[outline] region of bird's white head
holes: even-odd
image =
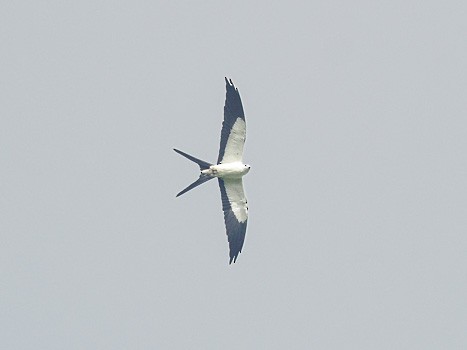
[[[244,174],[247,174],[250,170],[251,166],[247,164],[244,164]]]

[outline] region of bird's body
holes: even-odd
[[[242,158],[244,145],[246,137],[246,125],[244,113],[239,93],[232,82],[226,78],[226,97],[224,109],[224,119],[221,134],[220,147],[217,165],[201,160],[179,150],[173,149],[178,153],[194,162],[198,164],[201,172],[198,179],[176,195],[177,197],[202,184],[217,177],[221,194],[222,206],[230,251],[230,263],[235,262],[242,249],[245,237],[248,217],[248,207],[246,198],[244,193],[242,177],[248,173],[250,169],[249,165],[243,163]]]
[[[241,162],[232,162],[230,163],[226,163],[214,165],[211,165],[209,169],[203,170],[200,173],[204,174],[224,179],[238,179],[242,177],[248,173],[250,169],[250,166]]]

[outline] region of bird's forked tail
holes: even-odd
[[[215,177],[205,174],[201,173],[198,179],[180,192],[175,196],[177,197],[202,184],[214,178]],[[212,164],[209,163],[201,160],[190,155],[186,153],[176,149],[173,150],[176,152],[199,165],[201,171],[208,169],[209,169]]]

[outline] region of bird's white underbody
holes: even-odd
[[[250,166],[241,162],[231,162],[233,163],[228,163],[213,165],[208,169],[201,171],[201,173],[212,176],[224,179],[240,179],[249,172]]]

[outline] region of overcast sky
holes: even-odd
[[[4,1],[0,6],[0,349],[467,349],[467,6],[464,1],[249,1],[164,2],[158,1]],[[250,211],[246,242],[236,264],[230,265],[218,185],[212,181],[176,199],[174,195],[199,176],[197,166],[172,151],[173,146],[209,162],[217,159],[225,93],[224,75],[233,79],[242,97],[248,126],[244,161],[253,166],[244,180]]]

